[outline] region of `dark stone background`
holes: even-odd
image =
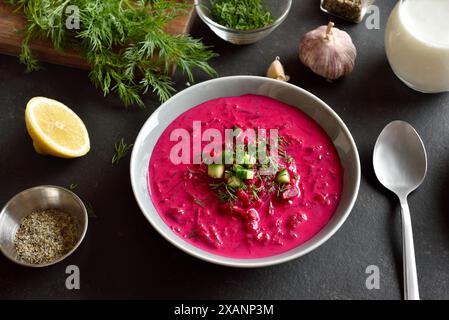
[[[222,76],[245,74],[262,75],[275,56],[280,56],[293,83],[310,91],[328,103],[346,122],[358,145],[362,166],[362,181],[358,200],[349,218],[336,235],[315,251],[294,261],[274,267],[249,270],[232,269],[209,264],[191,257],[172,246],[154,231],[141,213],[134,199],[129,179],[129,157],[117,166],[110,165],[114,143],[121,137],[131,143],[146,119],[160,105],[154,97],[146,97],[147,108],[143,111],[136,108],[124,109],[117,97],[105,97],[87,80],[87,72],[49,64],[44,71],[24,75],[24,68],[15,57],[0,56],[0,201],[2,205],[17,192],[29,187],[45,184],[68,186],[73,183],[79,184],[76,191],[85,201],[91,203],[97,217],[90,219],[88,233],[82,245],[70,258],[55,266],[36,270],[18,266],[0,256],[0,298],[13,299],[47,298],[54,299],[130,298],[299,299],[400,299],[402,295],[402,264],[399,210],[396,199],[377,182],[372,169],[372,151],[376,139],[382,128],[391,120],[402,119],[411,122],[421,135],[427,148],[429,164],[428,176],[418,191],[409,198],[414,230],[417,265],[422,299],[449,299],[449,147],[449,94],[425,95],[412,91],[400,82],[391,71],[384,52],[383,37],[386,21],[395,1],[377,0],[381,9],[381,30],[368,30],[364,24],[354,25],[336,19],[337,26],[349,32],[358,49],[357,65],[352,75],[333,83],[328,83],[301,65],[298,59],[298,42],[305,32],[328,22],[330,18],[319,10],[318,0],[295,1],[288,19],[269,37],[251,46],[234,46],[219,39],[198,19],[193,23],[192,36],[201,37],[221,55],[211,63]],[[24,108],[29,98],[41,95],[63,101],[79,114],[89,129],[92,145],[90,153],[81,159],[69,160],[41,157],[34,152],[24,124]],[[79,265],[81,272],[81,290],[65,290],[65,267],[70,264]],[[381,275],[380,290],[366,290],[365,285],[367,265],[378,265]],[[175,76],[178,91],[185,88],[187,79],[179,74]],[[197,81],[207,80],[206,76],[198,73]]]

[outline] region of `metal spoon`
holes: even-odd
[[[401,207],[402,219],[403,251],[404,289],[404,298],[407,300],[419,300],[419,294],[411,220],[407,199],[410,193],[419,187],[425,177],[427,169],[427,158],[425,148],[421,139],[413,127],[408,123],[401,121],[393,121],[386,126],[378,137],[374,150],[373,159],[374,170],[379,181],[388,189],[395,193],[399,198]]]

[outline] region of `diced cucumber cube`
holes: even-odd
[[[215,179],[219,179],[222,178],[225,170],[225,166],[222,164],[211,164],[209,165],[208,166],[208,176]]]
[[[234,189],[236,189],[240,188],[243,184],[242,182],[239,178],[235,176],[230,176],[227,182],[227,184],[228,186]]]
[[[287,170],[285,169],[284,169],[280,171],[277,176],[276,181],[281,184],[282,183],[290,183],[290,176]]]
[[[247,153],[246,152],[243,158],[243,164],[246,166],[251,166],[256,164],[256,158]]]
[[[241,179],[246,180],[253,179],[255,174],[253,170],[248,169],[240,167],[236,167],[238,168],[235,168],[235,172],[237,177]]]

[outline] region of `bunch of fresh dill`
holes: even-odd
[[[270,12],[263,4],[261,0],[210,0],[211,6],[211,14],[214,21],[229,28],[240,30],[248,30],[261,28],[270,24],[274,21],[274,17]]]
[[[116,91],[126,106],[133,104],[144,106],[141,95],[150,90],[156,93],[161,101],[167,100],[174,91],[169,73],[175,66],[188,76],[189,80],[193,81],[192,69],[197,68],[211,75],[216,74],[207,61],[216,55],[200,41],[189,36],[168,34],[164,29],[168,22],[186,11],[188,5],[176,0],[4,0],[23,12],[27,21],[20,59],[27,67],[28,72],[39,68],[39,64],[33,56],[29,45],[35,38],[50,40],[56,50],[76,50],[87,60],[91,68],[89,76],[92,82],[106,94]],[[80,29],[70,31],[66,26],[67,16],[65,12],[68,5],[76,6],[79,11]]]

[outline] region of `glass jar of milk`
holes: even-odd
[[[415,90],[427,93],[433,93],[449,91],[449,0],[401,0],[393,10],[388,21],[385,36],[385,46],[388,59],[394,72],[402,81]]]

